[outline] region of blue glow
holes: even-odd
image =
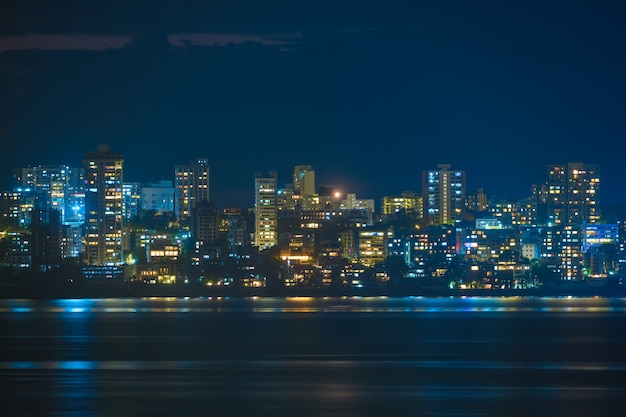
[[[11,362],[9,363],[9,367],[13,369],[36,369],[37,367],[36,363],[34,362],[18,361],[20,362]]]
[[[58,369],[73,370],[88,370],[97,369],[96,362],[92,361],[63,361],[58,363]]]

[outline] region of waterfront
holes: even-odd
[[[13,416],[226,416],[314,416],[417,415],[431,416],[514,415],[622,415],[626,401],[626,336],[623,331],[626,314],[626,298],[598,297],[219,297],[175,298],[156,297],[136,299],[1,300],[2,346],[0,366],[4,388],[2,395],[3,409]]]

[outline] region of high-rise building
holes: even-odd
[[[219,213],[214,203],[203,200],[197,204],[193,211],[194,221],[194,228],[192,232],[192,237],[199,245],[201,247],[214,244],[218,239],[219,235]]]
[[[572,225],[567,225],[563,227],[561,244],[560,248],[561,266],[561,280],[577,280],[582,277],[583,257],[582,249],[584,241],[584,237],[582,236],[582,232],[579,227]]]
[[[599,222],[600,218],[598,195],[600,182],[598,165],[588,165],[578,162],[573,162],[566,165],[548,165],[548,176],[545,189],[545,201],[547,213],[546,220],[548,225],[595,223]]]
[[[94,152],[87,152],[84,157],[86,187],[85,202],[86,206],[85,237],[84,253],[86,263],[93,265],[100,265],[115,266],[120,265],[124,262],[122,241],[123,213],[123,159],[122,155],[110,151],[108,145],[103,144]]]
[[[294,190],[302,196],[305,197],[311,196],[316,193],[315,182],[315,172],[310,165],[297,165],[294,169],[293,180]]]
[[[621,213],[618,222],[618,238],[617,251],[618,269],[619,273],[622,278],[626,278],[626,213]]]
[[[278,221],[277,202],[276,190],[277,186],[277,174],[274,170],[266,174],[257,174],[255,178],[255,244],[260,250],[267,249],[274,246],[278,243],[277,225]]]
[[[583,253],[584,235],[579,225],[561,225],[541,228],[539,236],[539,240],[541,247],[540,252],[541,262],[564,281],[577,280],[582,278],[583,266]]]
[[[124,205],[123,214],[125,220],[130,220],[139,214],[139,210],[141,206],[141,192],[142,188],[140,184],[135,182],[130,183],[123,183],[123,197]]]
[[[422,192],[424,208],[424,216],[427,225],[453,224],[462,220],[466,188],[466,178],[465,171],[451,170],[450,164],[439,164],[437,170],[422,172]]]
[[[36,270],[46,271],[60,264],[62,256],[61,243],[61,214],[59,210],[51,209],[45,210],[35,210],[33,214],[32,221],[30,226],[31,234],[30,246],[31,252],[31,267]]]
[[[600,212],[598,202],[600,181],[599,174],[599,166],[576,162],[567,164],[567,219],[570,224],[591,223],[598,223],[600,219]]]
[[[38,165],[21,168],[15,171],[15,180],[19,189],[32,189],[36,209],[46,211],[52,209],[60,212],[62,224],[81,224],[84,220],[84,201],[83,197],[84,179],[84,169],[64,165]]]
[[[176,202],[175,209],[176,215],[179,221],[183,221],[189,218],[193,209],[198,202],[203,201],[210,201],[209,196],[209,173],[210,167],[207,159],[199,159],[195,161],[190,161],[189,165],[179,165],[175,166],[175,182]]]
[[[12,227],[16,227],[20,225],[21,215],[21,192],[17,191],[13,192],[5,192],[0,192],[0,215],[4,221],[7,221]]]
[[[549,226],[564,224],[566,223],[566,186],[567,184],[565,166],[561,165],[552,165],[548,167],[548,176],[544,191],[546,195],[544,199],[545,201],[547,213],[546,219]]]
[[[227,238],[228,244],[231,250],[231,254],[237,253],[242,246],[250,244],[249,235],[247,232],[248,225],[246,219],[242,214],[240,208],[228,207],[223,209],[220,223],[225,225],[227,230]]]
[[[303,208],[303,203],[302,199],[300,195],[295,193],[294,192],[293,184],[287,184],[282,188],[277,190],[277,206],[279,211],[301,209]]]

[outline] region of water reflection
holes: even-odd
[[[597,298],[480,298],[367,297],[283,298],[257,297],[243,298],[208,298],[170,298],[64,300],[41,301],[25,300],[0,300],[0,317],[4,330],[0,337],[0,374],[6,388],[2,392],[3,414],[14,416],[112,416],[183,415],[326,416],[413,415],[554,415],[618,415],[626,390],[625,336],[622,331],[626,300]]]
[[[343,357],[334,355],[330,358],[317,355],[295,358],[288,355],[268,360],[216,360],[176,361],[170,360],[148,361],[16,361],[0,362],[0,369],[29,370],[91,371],[98,370],[128,371],[133,370],[149,371],[188,370],[216,370],[244,368],[343,368],[347,369],[360,367],[385,368],[393,367],[408,368],[435,369],[528,370],[603,371],[620,372],[626,371],[626,363],[609,364],[601,362],[551,362],[547,363],[474,360],[470,361],[456,360],[424,360],[418,359],[410,360],[406,359],[406,355],[388,355],[381,359],[374,355],[368,355],[355,360],[352,355]],[[401,359],[394,359],[394,356],[399,356]]]
[[[68,299],[45,302],[29,300],[0,300],[0,313],[73,313],[77,314],[88,313],[229,313],[238,312],[275,313],[425,313],[610,313],[622,313],[626,311],[626,298],[603,298],[539,297],[535,298],[515,297],[450,297],[434,298],[412,297],[395,298],[379,297],[285,297],[255,297],[245,298],[215,297],[184,298],[166,297],[152,297],[140,299]]]

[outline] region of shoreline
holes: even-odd
[[[260,287],[212,287],[193,285],[170,286],[166,285],[127,285],[95,284],[74,288],[29,288],[7,285],[0,286],[0,299],[60,299],[71,298],[76,299],[109,298],[184,297],[196,298],[203,297],[230,297],[235,298],[260,297],[312,297],[316,298],[331,297],[488,297],[597,297],[617,298],[626,297],[626,288],[621,286],[613,287],[594,287],[578,284],[563,284],[530,289],[456,289],[412,287],[340,288],[299,287],[282,288]]]

